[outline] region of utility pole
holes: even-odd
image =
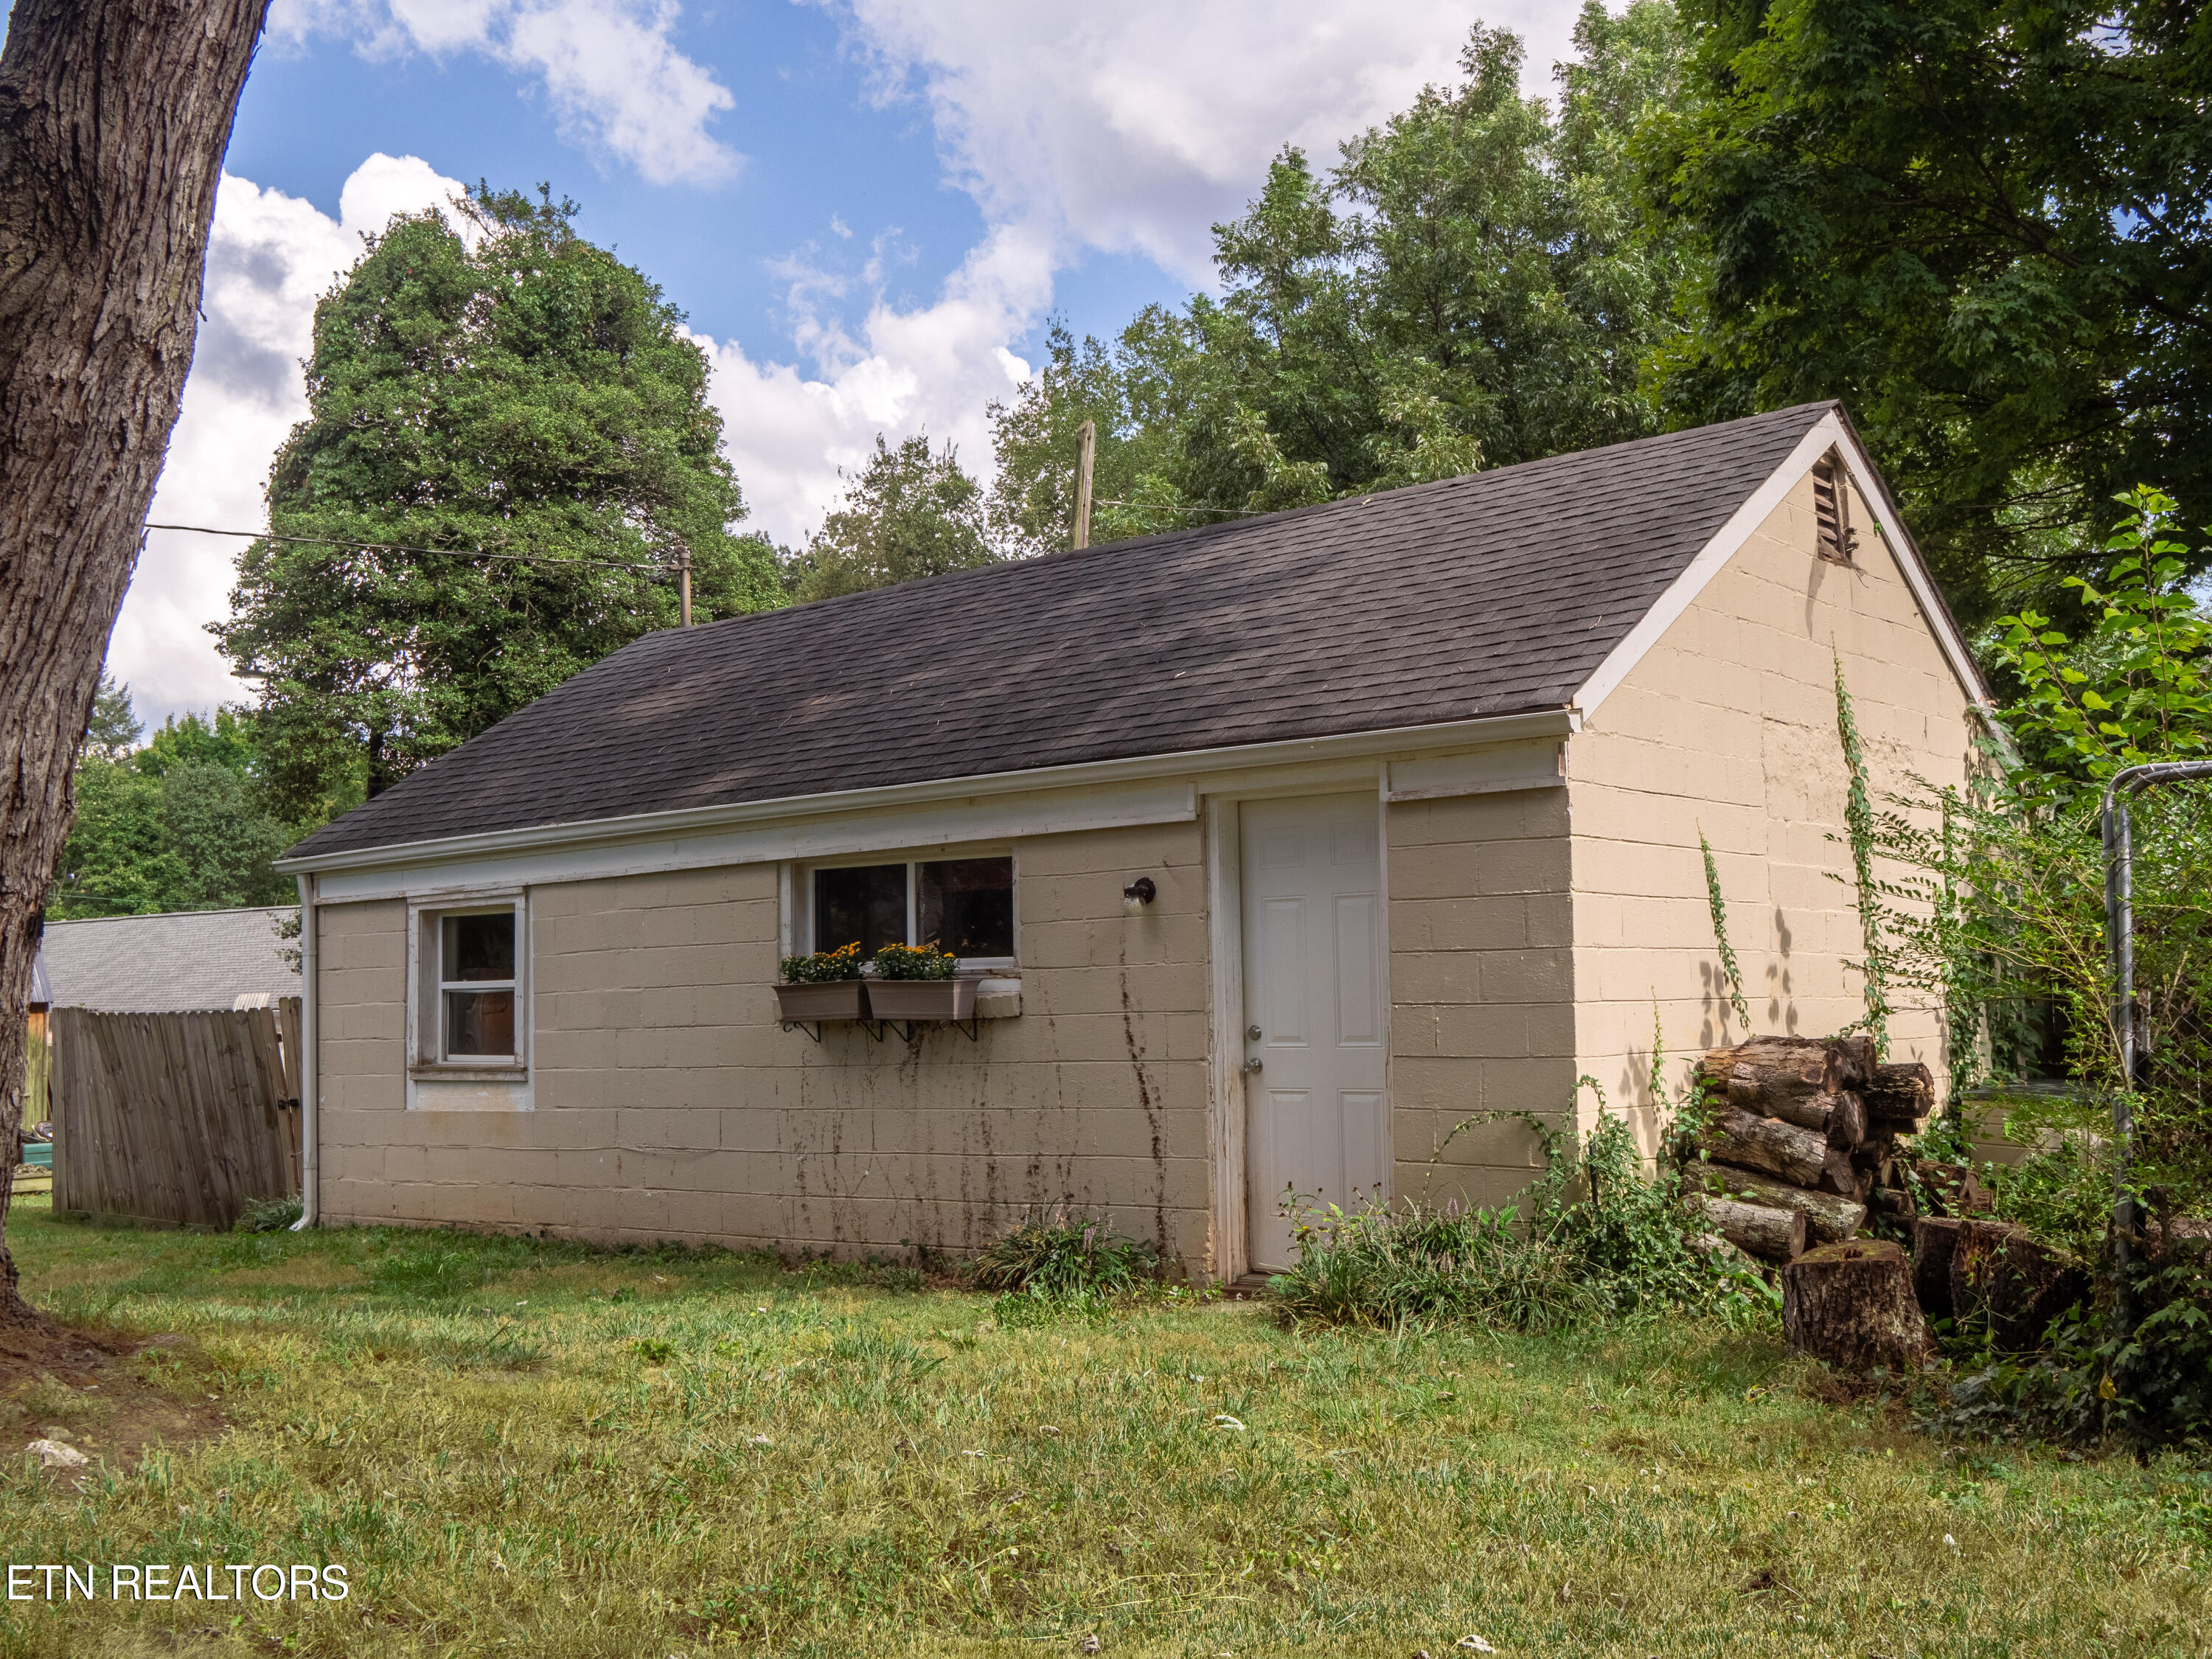
[[[688,543],[678,541],[681,605],[681,626],[686,629],[692,627],[692,562]]]
[[[1079,550],[1089,546],[1092,499],[1096,442],[1096,422],[1086,419],[1078,429],[1078,456],[1075,515],[1071,547]]]

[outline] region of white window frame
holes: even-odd
[[[1015,975],[1018,971],[1021,926],[1021,884],[1019,860],[1010,849],[962,849],[918,854],[874,854],[820,860],[791,866],[791,954],[810,954],[816,951],[814,905],[815,878],[817,871],[903,865],[906,870],[905,943],[915,946],[925,942],[918,939],[918,866],[921,864],[1005,858],[1012,870],[1012,900],[1014,952],[1011,955],[957,957],[957,972],[982,975]]]
[[[415,1077],[475,1081],[514,1081],[526,1078],[532,1037],[529,977],[530,953],[526,896],[520,888],[500,890],[439,895],[410,904],[408,980],[410,986],[408,1046],[410,1071]],[[444,1056],[445,982],[442,978],[441,923],[451,915],[494,913],[511,909],[514,917],[514,1054],[509,1057],[469,1056],[450,1059]],[[500,988],[506,981],[471,981],[478,988]]]

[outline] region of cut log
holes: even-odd
[[[1841,1085],[1837,1081],[1837,1057],[1829,1045],[1818,1040],[1784,1037],[1755,1037],[1739,1046],[1707,1051],[1701,1070],[1707,1081],[1724,1087],[1731,1103],[1743,1109],[1771,1111],[1775,1102],[1830,1094]]]
[[[1741,1167],[1766,1171],[1802,1186],[1811,1187],[1820,1180],[1826,1148],[1824,1139],[1813,1131],[1771,1117],[1757,1115],[1730,1106],[1722,1108],[1699,1136],[1699,1145],[1713,1158]]]
[[[1863,1097],[1855,1091],[1843,1091],[1830,1097],[1831,1103],[1824,1125],[1827,1146],[1849,1152],[1867,1139],[1868,1115]]]
[[[1956,1217],[1919,1217],[1913,1222],[1912,1242],[1914,1293],[1921,1309],[1930,1320],[1952,1318],[1954,1311],[1951,1285],[1952,1266],[1960,1229],[1970,1224]]]
[[[1878,1187],[1872,1190],[1868,1200],[1871,1211],[1910,1223],[1916,1218],[1917,1212],[1909,1193],[1894,1188]]]
[[[1879,1068],[1879,1053],[1874,1039],[1868,1035],[1831,1040],[1836,1053],[1836,1088],[1839,1090],[1863,1090],[1877,1078]]]
[[[1832,1243],[1850,1237],[1864,1223],[1864,1205],[1839,1196],[1810,1191],[1774,1180],[1770,1176],[1718,1164],[1692,1165],[1691,1178],[1709,1189],[1717,1188],[1722,1196],[1771,1208],[1802,1211],[1807,1214],[1815,1243]]]
[[[1881,1064],[1862,1091],[1869,1121],[1901,1127],[1917,1127],[1932,1109],[1934,1102],[1933,1076],[1926,1066],[1917,1062]]]
[[[1958,1165],[1923,1159],[1912,1161],[1911,1169],[1932,1203],[1946,1213],[1969,1215],[1988,1213],[1994,1205],[1991,1195],[1971,1170]]]
[[[2065,1255],[2034,1238],[2025,1228],[2001,1222],[1966,1218],[1960,1226],[1951,1261],[1950,1287],[1954,1319],[1986,1326],[1997,1349],[2022,1353],[2040,1348],[2051,1321],[2079,1303],[2090,1288],[2087,1273]]]
[[[1887,1241],[1855,1239],[1814,1249],[1783,1267],[1784,1334],[1793,1347],[1853,1372],[1876,1366],[1899,1370],[1917,1366],[1931,1350],[1928,1324],[1914,1298],[1911,1272],[1900,1247]]]
[[[1762,1261],[1780,1264],[1803,1252],[1806,1244],[1808,1218],[1803,1212],[1744,1202],[1707,1193],[1694,1193],[1685,1195],[1685,1208],[1711,1228],[1726,1245]]]
[[[1716,1231],[1694,1236],[1688,1240],[1689,1248],[1712,1267],[1744,1270],[1755,1269],[1759,1264],[1756,1259],[1723,1235]]]
[[[1864,1204],[1873,1186],[1871,1172],[1859,1170],[1850,1152],[1831,1146],[1824,1146],[1820,1172],[1813,1184],[1817,1191],[1843,1197]]]

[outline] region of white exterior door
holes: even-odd
[[[1388,982],[1383,952],[1378,805],[1372,794],[1246,803],[1241,810],[1244,1089],[1250,1265],[1258,1269],[1281,1268],[1291,1261],[1291,1222],[1281,1213],[1287,1192],[1310,1206],[1346,1206],[1387,1189],[1391,1142],[1384,1062]]]

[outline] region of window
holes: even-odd
[[[416,1058],[419,1067],[513,1070],[521,1068],[527,1053],[523,909],[517,899],[417,912],[416,957]]]
[[[888,944],[936,945],[964,959],[1010,960],[1014,957],[1013,860],[1009,857],[934,860],[817,868],[811,879],[813,950],[829,951],[856,941],[864,957]]]

